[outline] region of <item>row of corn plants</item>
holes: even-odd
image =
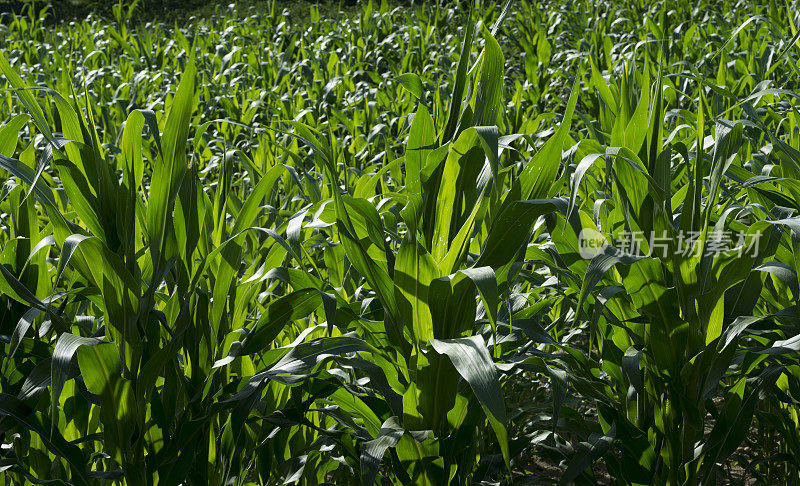
[[[800,328],[800,116],[797,91],[800,39],[797,2],[587,2],[524,2],[473,6],[368,4],[339,14],[309,5],[307,18],[298,20],[276,2],[227,8],[181,26],[138,21],[138,2],[119,2],[112,16],[48,25],[46,8],[0,21],[0,409],[0,484],[593,484],[793,484],[800,480]]]

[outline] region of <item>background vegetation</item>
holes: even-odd
[[[0,36],[0,484],[537,484],[705,484],[737,482],[792,484],[799,482],[800,221],[797,3],[748,1],[656,2],[522,2],[391,6],[369,2],[343,11],[298,3],[291,12],[278,2],[222,7],[199,17],[153,21],[135,2],[77,21],[47,23],[48,9],[2,17]],[[611,244],[591,258],[582,257],[580,233],[593,231]],[[640,236],[641,254],[624,254],[618,247],[635,234],[660,236],[659,244]],[[761,235],[754,245],[731,236],[740,234]],[[681,252],[690,233],[699,252]]]

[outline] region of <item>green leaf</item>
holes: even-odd
[[[18,160],[10,158],[0,153],[0,169],[10,172],[13,176],[17,177],[27,184],[33,187],[34,194],[41,203],[53,207],[57,205],[51,189],[46,184],[41,178],[36,179],[36,172],[30,167],[22,163]],[[37,182],[34,184],[34,179]]]
[[[517,181],[515,181],[504,202],[504,206],[516,200],[538,199],[547,197],[561,165],[562,149],[570,129],[580,89],[581,75],[580,71],[576,77],[562,122],[555,134],[551,137],[525,166]]]
[[[349,353],[360,352],[379,353],[376,349],[361,339],[350,336],[340,336],[336,337],[324,338],[310,342],[300,344],[293,348],[267,371],[267,375],[294,374],[308,370],[330,357],[344,355]]]
[[[735,392],[727,394],[724,406],[708,438],[703,445],[702,450],[705,456],[703,463],[705,472],[703,482],[708,481],[716,465],[725,461],[738,447],[744,439],[750,427],[755,408],[762,399],[766,390],[773,385],[783,371],[783,367],[777,366],[770,366],[761,372],[749,387],[749,391],[743,400]],[[733,388],[744,386],[744,378]]]
[[[48,141],[52,143],[54,138],[41,107],[33,96],[32,91],[25,83],[16,71],[11,67],[3,53],[0,51],[0,71],[8,80],[32,118],[38,130],[45,136]]]
[[[308,317],[322,304],[321,292],[316,289],[303,289],[291,293],[274,301],[267,306],[261,315],[252,331],[243,339],[239,348],[234,351],[227,357],[215,363],[214,367],[221,366],[230,362],[237,356],[247,355],[266,350],[277,336],[283,331],[284,327],[294,321]]]
[[[434,122],[427,109],[420,104],[415,115],[410,128],[406,150],[405,162],[406,172],[406,190],[413,194],[421,194],[422,188],[422,182],[420,176],[420,172],[425,165],[427,157],[433,148],[436,140]]]
[[[559,480],[559,485],[569,485],[587,468],[595,461],[605,455],[611,447],[616,435],[616,428],[614,423],[607,434],[601,435],[595,433],[591,434],[588,441],[580,443],[568,465],[566,470]]]
[[[113,343],[103,343],[95,346],[84,346],[77,350],[78,363],[87,389],[101,398],[101,419],[103,423],[104,441],[105,450],[122,466],[129,481],[138,477],[142,480],[144,464],[131,463],[128,455],[136,430],[137,413],[135,399],[130,381],[123,379],[119,351]]]
[[[165,263],[162,259],[166,238],[165,234],[167,227],[168,215],[172,208],[187,167],[186,156],[186,144],[189,132],[191,116],[194,110],[196,75],[195,61],[192,57],[183,73],[168,116],[162,139],[163,145],[163,158],[155,167],[150,188],[147,216],[147,226],[154,267],[161,269]]]
[[[66,440],[61,433],[55,430],[55,424],[49,424],[48,421],[35,412],[14,396],[4,393],[0,393],[0,415],[9,417],[16,422],[25,430],[36,433],[50,452],[65,459],[69,463],[72,473],[72,480],[76,485],[87,486],[91,484],[85,468],[87,462],[80,448]]]
[[[234,224],[233,234],[237,235],[234,241],[229,244],[222,250],[220,264],[216,271],[216,279],[214,284],[211,314],[211,322],[220,324],[225,309],[228,305],[229,296],[232,296],[231,286],[238,271],[243,251],[244,231],[255,223],[257,217],[262,208],[263,201],[274,188],[278,179],[285,171],[285,167],[279,165],[270,169],[248,196],[241,208]]]
[[[503,93],[504,79],[503,75],[504,57],[499,44],[488,30],[484,28],[484,35],[485,45],[482,58],[480,77],[478,81],[474,113],[472,124],[477,126],[488,125],[496,125],[497,117],[500,110]]]
[[[515,201],[504,205],[500,212],[492,223],[488,236],[483,244],[481,254],[475,266],[486,266],[497,269],[511,262],[528,236],[534,223],[539,216],[555,212],[566,213],[568,202],[564,199],[541,199],[539,200]]]
[[[474,180],[468,174],[477,172],[483,164],[484,154],[477,131],[471,128],[461,133],[455,142],[449,148],[436,201],[436,207],[435,222],[431,254],[437,262],[442,262],[450,249],[451,242],[456,236],[457,232],[456,228],[460,229],[462,224],[469,219],[474,219],[474,206],[467,204],[469,200],[475,198],[467,193],[475,190]],[[459,210],[459,205],[467,203],[463,209],[470,211],[470,217],[464,218]],[[466,237],[472,232],[466,229]],[[477,200],[482,199],[478,195]]]
[[[399,309],[405,323],[411,328],[416,347],[434,337],[433,326],[429,304],[429,288],[433,279],[438,278],[439,274],[436,263],[423,246],[416,242],[404,241],[400,246],[396,256],[394,272],[395,293]]]
[[[63,333],[59,337],[56,343],[52,358],[51,367],[51,417],[57,416],[57,411],[60,395],[71,369],[73,357],[78,349],[82,346],[93,346],[99,344],[102,340],[95,338],[90,338],[78,336],[68,333]]]
[[[497,437],[506,465],[510,469],[510,460],[507,435],[505,403],[493,362],[482,336],[477,335],[462,338],[443,340],[432,339],[430,343],[434,350],[440,354],[447,355],[460,375],[469,384],[480,403]]]
[[[467,79],[467,75],[470,59],[469,59],[475,31],[475,26],[472,16],[472,8],[470,7],[460,54],[455,78],[454,87],[447,119],[441,139],[441,144],[448,142],[455,138],[458,124],[461,114],[461,106]]]
[[[19,139],[19,132],[31,118],[28,114],[19,114],[14,117],[7,123],[0,128],[0,155],[8,158],[12,157]]]
[[[423,100],[423,96],[424,90],[423,85],[421,79],[417,74],[411,73],[406,73],[397,77],[397,81],[410,93],[416,98],[421,101]]]
[[[600,97],[603,101],[614,114],[618,113],[618,109],[617,102],[604,78],[603,77],[595,62],[594,57],[590,56],[591,70],[591,77],[592,83],[597,90]]]
[[[477,288],[483,302],[484,307],[494,331],[497,322],[498,300],[498,293],[497,282],[494,271],[491,267],[485,266],[483,267],[476,267],[460,270],[459,272],[470,278]]]
[[[374,439],[363,444],[361,448],[361,465],[362,485],[366,486],[375,484],[375,482],[380,464],[387,449],[395,447],[403,436],[404,430],[399,424],[396,417],[390,417],[382,424],[378,436]]]

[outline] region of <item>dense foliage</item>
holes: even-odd
[[[797,2],[702,1],[520,2],[477,5],[471,12],[440,3],[399,6],[364,4],[352,15],[304,7],[305,19],[285,14],[276,1],[266,9],[225,9],[181,26],[137,21],[135,5],[113,8],[113,20],[97,17],[45,27],[46,11],[6,17],[0,31],[0,378],[0,484],[531,484],[540,482],[692,485],[736,481],[795,485],[800,479],[800,118],[797,89],[800,46]]]

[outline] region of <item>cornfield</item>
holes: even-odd
[[[283,9],[279,2],[221,7],[212,14],[169,23],[140,20],[136,2],[115,5],[112,16],[47,24],[47,8],[1,16],[0,41],[0,484],[141,485],[800,484],[800,10],[795,0],[556,1],[390,4],[385,1],[342,10],[301,3],[302,17]]]

